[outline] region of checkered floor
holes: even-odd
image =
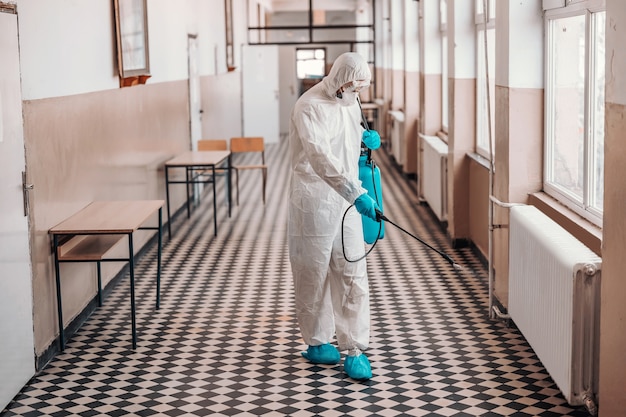
[[[269,145],[268,156],[270,164],[268,203],[263,206],[255,172],[242,172],[242,202],[228,219],[223,184],[219,184],[219,235],[214,238],[211,196],[204,197],[189,221],[184,214],[174,220],[172,240],[164,242],[161,310],[155,310],[155,249],[149,250],[137,264],[137,303],[138,347],[131,350],[129,292],[128,279],[119,282],[104,302],[69,341],[66,350],[34,377],[1,416],[334,416],[589,416],[584,409],[569,406],[518,330],[488,319],[486,270],[469,249],[452,249],[426,206],[417,205],[413,184],[400,175],[382,151],[375,153],[384,176],[385,213],[390,220],[451,255],[464,269],[458,273],[442,257],[387,223],[385,235],[368,258],[372,300],[372,337],[368,353],[373,369],[373,379],[359,384],[347,378],[339,366],[318,366],[307,363],[299,354],[304,347],[296,326],[286,240],[286,145]]]

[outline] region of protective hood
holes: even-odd
[[[371,72],[367,61],[358,53],[349,52],[341,55],[336,59],[328,75],[323,80],[324,90],[330,97],[334,97],[339,88],[349,82],[354,82],[359,86],[363,87],[369,85],[371,78]]]

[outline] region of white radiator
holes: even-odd
[[[401,111],[388,111],[391,119],[391,152],[398,165],[403,166],[406,164],[405,149],[404,126],[404,113]]]
[[[564,229],[533,206],[515,206],[510,209],[509,283],[509,314],[567,400],[570,405],[585,405],[591,412],[595,406],[598,382],[601,258]]]
[[[448,145],[438,137],[419,134],[423,144],[423,151],[422,190],[422,195],[432,210],[440,221],[447,221],[447,167]]]

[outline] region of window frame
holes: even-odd
[[[597,13],[606,12],[605,0],[583,0],[572,2],[564,7],[545,11],[544,19],[545,41],[545,82],[544,115],[545,121],[544,130],[544,163],[543,186],[544,192],[554,198],[566,207],[598,227],[602,227],[603,208],[592,206],[598,179],[595,173],[597,162],[591,159],[595,156],[597,141],[593,131],[594,123],[604,124],[604,117],[600,120],[593,120],[593,102],[597,88],[595,73],[596,44],[595,39],[596,34],[594,30]],[[578,197],[576,193],[559,184],[554,180],[553,159],[555,140],[554,136],[555,122],[553,116],[555,111],[553,78],[556,70],[554,67],[552,37],[553,22],[559,19],[569,18],[576,16],[585,16],[584,87],[584,128],[582,168],[583,172],[582,187],[582,197]]]
[[[489,76],[490,82],[489,101],[482,102],[480,92],[481,85],[480,82],[481,68],[485,68],[484,45],[484,37],[481,42],[481,33],[485,36],[489,36],[488,31],[495,31],[495,21],[496,17],[495,0],[475,0],[475,7],[476,59],[476,115],[475,138],[475,151],[478,155],[491,160],[495,151],[494,135],[495,131],[495,52],[495,33],[494,33],[494,42],[487,45],[494,50],[488,55],[493,57],[493,71],[485,70],[485,76]],[[483,104],[489,104],[490,118],[487,113],[482,114]],[[486,1],[487,15],[487,20],[483,10],[483,1]],[[485,131],[487,137],[483,138]],[[484,93],[487,94],[486,87]]]

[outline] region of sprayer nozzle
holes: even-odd
[[[453,266],[455,270],[459,271],[463,271],[463,269],[459,264],[455,263],[453,263]]]
[[[375,208],[376,215],[376,219],[379,223],[381,220],[388,221],[388,220],[383,214],[380,210],[376,209]]]

